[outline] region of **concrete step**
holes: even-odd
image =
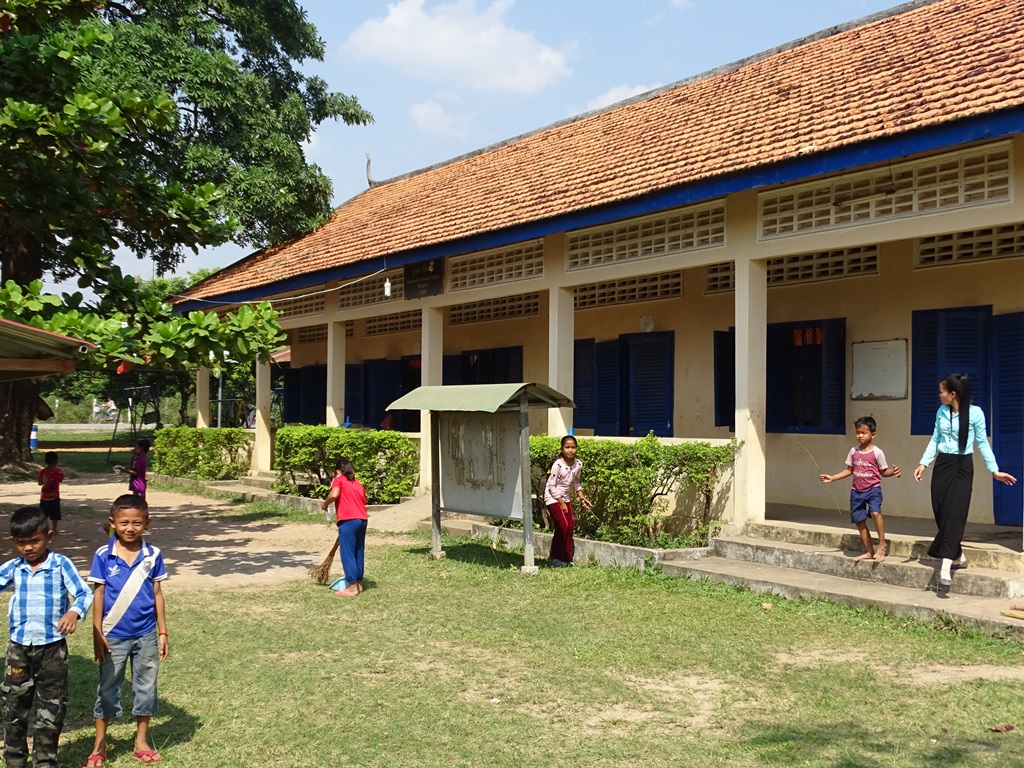
[[[273,473],[259,473],[255,475],[244,476],[238,479],[238,484],[254,488],[258,488],[268,490],[272,490],[273,484],[277,479],[277,475]]]
[[[856,549],[845,549],[827,545],[801,543],[789,541],[769,541],[749,536],[717,538],[712,544],[714,555],[725,559],[777,566],[861,582],[869,582],[913,589],[935,591],[938,585],[938,561],[924,560],[892,554],[898,548],[892,547],[884,562],[876,563],[869,561],[855,562],[855,557],[863,553],[858,536]],[[1024,596],[1024,575],[980,567],[973,561],[967,569],[954,569],[950,593],[1007,600]]]
[[[847,528],[810,524],[799,522],[772,521],[760,523],[748,523],[744,529],[745,535],[762,540],[784,542],[859,552],[864,551],[858,531],[851,526]],[[1009,546],[1006,540],[992,541],[992,535],[985,536],[985,541],[964,541],[963,549],[971,565],[1024,576],[1024,560],[1019,551],[1020,529],[1008,529],[1005,534],[1016,546]],[[888,556],[904,559],[927,560],[927,549],[932,540],[916,536],[887,533]],[[872,536],[877,543],[877,536]]]
[[[660,566],[664,572],[697,579],[705,579],[749,588],[755,592],[780,595],[788,599],[809,601],[824,600],[862,607],[872,606],[899,615],[907,615],[928,621],[954,621],[989,631],[1022,634],[1022,623],[1001,616],[1000,611],[1010,607],[1006,598],[982,597],[951,592],[918,589],[881,583],[866,584],[853,579],[801,570],[781,565],[771,565],[712,556],[690,561],[664,562]]]

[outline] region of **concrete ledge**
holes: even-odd
[[[710,555],[711,548],[675,549],[646,548],[575,538],[575,562],[605,566],[631,567],[642,572],[648,565],[659,565],[663,563],[698,559]],[[523,548],[523,530],[505,528],[463,519],[442,520],[442,530],[451,535],[467,536],[471,538],[484,538],[511,548]],[[534,531],[535,556],[539,558],[549,558],[553,534]],[[420,530],[430,530],[430,520],[421,523]]]

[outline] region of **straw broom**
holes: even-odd
[[[334,559],[339,547],[339,541],[336,537],[333,546],[329,553],[320,565],[310,569],[310,577],[318,583],[325,586],[330,580],[330,574]]]

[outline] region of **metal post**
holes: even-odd
[[[441,500],[440,467],[441,454],[440,449],[440,411],[430,411],[430,440],[432,444],[430,468],[431,474],[432,520],[432,546],[431,555],[433,559],[441,559],[446,555],[442,549],[441,534]]]
[[[539,572],[534,560],[534,544],[533,515],[531,495],[530,469],[529,422],[529,413],[528,396],[525,387],[519,396],[520,416],[520,478],[524,541],[524,564],[520,571],[525,574],[535,574]]]

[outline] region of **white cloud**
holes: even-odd
[[[473,120],[473,115],[456,115],[448,113],[443,105],[435,101],[429,101],[411,105],[409,111],[417,127],[425,133],[437,136],[462,138],[468,135],[470,126]]]
[[[386,17],[366,21],[351,34],[346,42],[346,49],[354,56],[392,66],[411,76],[427,81],[466,86],[480,90],[529,94],[539,91],[571,73],[567,50],[558,50],[537,40],[532,32],[515,29],[507,24],[504,18],[515,0],[495,0],[488,6],[478,10],[475,0],[459,0],[425,9],[425,0],[401,0],[389,4]]]
[[[696,6],[695,0],[670,0],[670,5],[674,8],[682,10],[689,10],[695,8]]]
[[[630,86],[625,84],[614,86],[604,93],[592,99],[588,102],[586,107],[587,111],[599,109],[648,91],[660,87],[661,83],[657,83],[650,85],[642,85]]]

